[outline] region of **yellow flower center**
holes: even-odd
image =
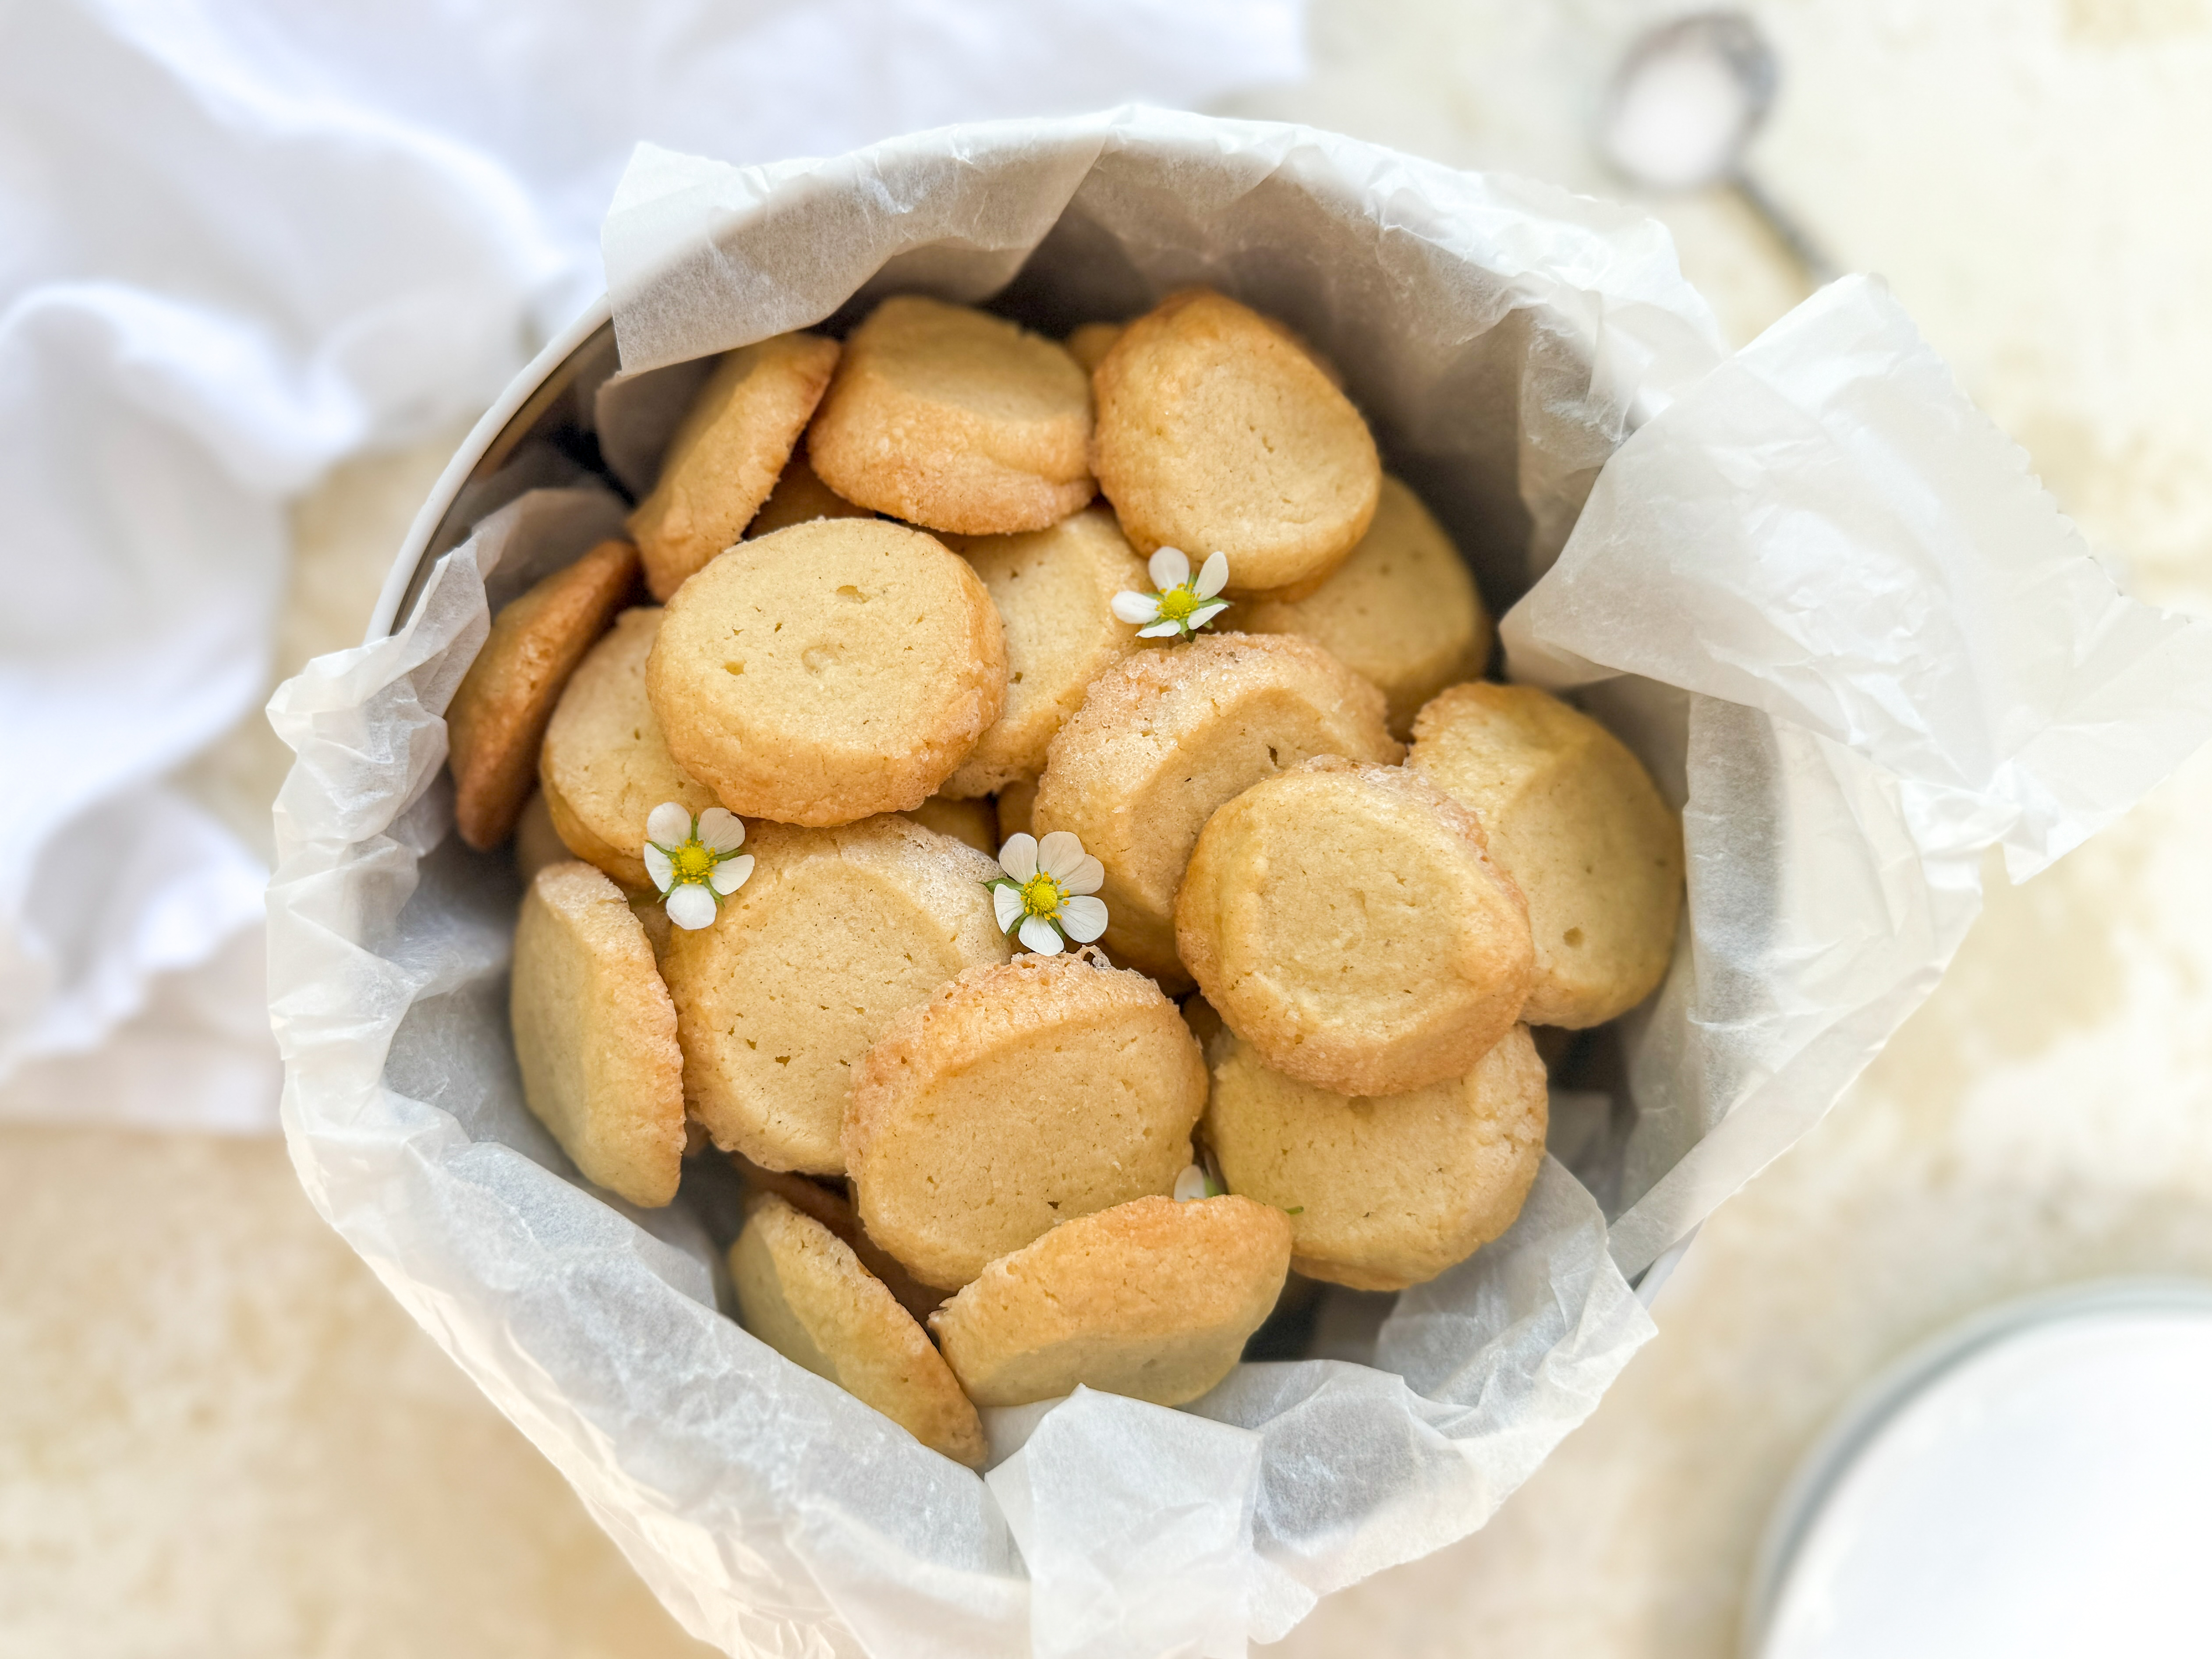
[[[1163,619],[1180,623],[1184,622],[1205,603],[1188,583],[1160,592],[1158,598],[1160,613]]]
[[[1063,897],[1062,890],[1057,882],[1048,874],[1040,872],[1021,887],[1020,891],[1025,915],[1049,920],[1056,915]]]
[[[675,881],[678,883],[705,883],[711,875],[717,863],[716,856],[711,849],[696,842],[687,842],[672,854]]]

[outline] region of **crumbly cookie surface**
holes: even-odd
[[[1462,1078],[1394,1097],[1346,1098],[1268,1069],[1251,1045],[1231,1036],[1218,1049],[1204,1130],[1231,1190],[1286,1212],[1293,1236],[1291,1266],[1302,1274],[1358,1289],[1389,1291],[1430,1280],[1505,1231],[1517,1215],[1543,1159],[1547,1105],[1544,1068],[1525,1026],[1515,1028]]]
[[[972,969],[895,1019],[864,1059],[844,1121],[843,1145],[856,1206],[868,1232],[925,1282],[953,1290],[1059,1223],[1147,1194],[1166,1194],[1191,1158],[1190,1131],[1204,1105],[1204,1060],[1174,1005],[1145,976],[1073,957],[1022,956],[1001,965]]]
[[[819,336],[792,332],[726,353],[694,402],[672,441],[654,487],[630,515],[629,525],[641,553],[649,590],[665,603],[689,576],[735,543],[769,497],[829,384],[839,356],[838,343]]]
[[[997,872],[994,862],[970,848],[892,815],[821,830],[763,823],[748,837],[755,872],[704,929],[672,929],[662,965],[677,1011],[690,1108],[719,1146],[769,1168],[834,1176],[846,1168],[840,1133],[861,1058],[900,1012],[922,1001],[963,969],[1006,961],[1012,948],[994,924],[985,883]]]
[[[1056,1397],[1080,1385],[1173,1407],[1199,1397],[1225,1377],[1281,1292],[1290,1260],[1291,1224],[1279,1211],[1243,1197],[1223,1196],[1183,1202],[1158,1196],[1140,1199],[1066,1222],[990,1266],[932,1317],[932,1327],[963,1386],[978,1404],[1009,1407]]]
[[[1297,637],[1230,635],[1204,636],[1188,645],[1133,654],[1100,674],[1052,742],[1032,811],[1036,833],[1069,830],[1106,866],[1103,898],[1111,918],[1103,942],[1115,959],[1150,973],[1174,989],[1189,982],[1175,946],[1174,905],[1189,856],[1207,817],[1251,785],[1319,755],[1394,764],[1403,752],[1385,728],[1382,695],[1317,646]]]
[[[733,548],[696,574],[672,600],[647,665],[647,690],[676,763],[714,790],[725,807],[746,817],[821,827],[919,806],[966,757],[1003,707],[1007,678],[1002,629],[987,588],[966,563],[927,534],[886,521],[840,519],[803,523]]]
[[[464,841],[482,851],[499,844],[514,830],[534,787],[538,750],[568,678],[636,582],[637,551],[626,542],[601,543],[502,607],[448,708],[449,763],[455,783],[454,819]]]
[[[1145,564],[1131,550],[1109,512],[1091,507],[1040,532],[968,539],[959,550],[988,587],[1002,623],[1006,642],[1009,686],[1001,713],[945,786],[948,794],[981,796],[1042,772],[1049,743],[1099,672],[1140,647],[1133,628],[1112,614],[1113,597],[1123,590],[1148,590],[1152,585]]]
[[[1248,601],[1227,615],[1231,626],[1257,634],[1294,634],[1316,641],[1383,691],[1392,735],[1407,739],[1418,710],[1442,690],[1480,674],[1490,656],[1495,631],[1469,571],[1440,525],[1402,481],[1385,475],[1374,520],[1347,560],[1304,598],[1291,599],[1268,594]]]
[[[925,527],[977,536],[1042,530],[1084,506],[1096,492],[1087,459],[1091,425],[1090,386],[1083,369],[1062,346],[984,312],[917,295],[886,299],[854,332],[807,437],[814,471],[837,494],[860,505]]]
[[[1363,417],[1289,331],[1221,295],[1200,289],[1179,291],[1128,326],[1102,360],[1091,379],[1097,408],[1091,463],[1127,535],[1140,555],[1173,544],[1198,562],[1217,550],[1228,555],[1231,593],[1283,589],[1322,578],[1342,563],[1365,533],[1377,506],[1380,459]]]
[[[613,881],[587,864],[568,862],[548,866],[530,884],[517,921],[510,997],[511,1025],[526,1103],[586,1178],[642,1206],[665,1206],[675,1195],[685,1139],[680,1054],[674,1011],[642,928]]]
[[[1511,876],[1526,897],[1534,943],[1535,969],[1524,1017],[1532,1024],[1585,1029],[1626,1012],[1657,988],[1670,961],[1682,901],[1685,870],[1680,823],[1634,755],[1600,723],[1536,688],[1477,683],[1449,689],[1420,711],[1408,766],[1473,809],[1484,823],[1492,859]]]
[[[718,803],[712,791],[684,770],[672,757],[646,691],[645,665],[665,615],[659,607],[637,607],[623,612],[574,672],[547,728],[538,759],[541,786],[554,830],[571,854],[594,865],[632,892],[650,893],[653,886],[641,857],[647,818],[655,806],[672,799],[695,815]]]
[[[1403,768],[1346,763],[1331,757],[1256,784],[1216,811],[1200,836],[1177,899],[1177,945],[1182,960],[1225,1024],[1252,1044],[1269,1065],[1297,1079],[1347,1096],[1392,1095],[1460,1076],[1516,1024],[1534,969],[1528,909],[1517,889],[1486,855],[1482,827],[1470,811]]]
[[[745,1328],[796,1364],[830,1381],[904,1428],[923,1444],[971,1468],[981,1465],[986,1448],[979,1417],[922,1327],[829,1228],[772,1194],[753,1200],[745,1226],[729,1252],[728,1265]]]

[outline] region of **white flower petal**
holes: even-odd
[[[1023,914],[1024,905],[1019,894],[1012,887],[1000,886],[991,889],[994,914],[998,927],[1002,933],[1011,932]]]
[[[1143,638],[1175,636],[1182,632],[1182,624],[1173,621],[1164,621],[1139,630],[1138,637]]]
[[[1037,868],[1037,842],[1035,837],[1026,833],[1018,833],[1005,842],[999,856],[1000,866],[1007,877],[1018,883],[1026,883],[1036,875]]]
[[[1225,553],[1217,550],[1209,555],[1201,569],[1194,590],[1201,599],[1209,599],[1221,592],[1227,580],[1229,567]]]
[[[1175,1183],[1173,1196],[1178,1203],[1202,1200],[1206,1196],[1206,1181],[1203,1168],[1194,1164],[1186,1167],[1179,1175]]]
[[[734,853],[744,845],[747,833],[742,821],[737,815],[716,805],[698,815],[697,837],[704,846],[720,854]]]
[[[1148,623],[1158,619],[1161,611],[1158,595],[1124,589],[1115,594],[1111,602],[1112,613],[1121,622],[1134,625]]]
[[[1066,891],[1073,895],[1086,895],[1097,892],[1103,884],[1103,866],[1096,857],[1085,854],[1076,869],[1062,880],[1061,884]]]
[[[1070,831],[1056,830],[1047,834],[1038,844],[1037,865],[1045,873],[1064,884],[1066,878],[1079,869],[1085,855],[1079,838]]]
[[[658,890],[665,895],[674,881],[674,869],[670,857],[658,846],[647,842],[642,851],[643,861]]]
[[[1188,625],[1194,629],[1202,627],[1231,606],[1231,602],[1218,600],[1202,606],[1194,611],[1188,619]]]
[[[665,908],[671,922],[689,930],[702,929],[712,924],[717,913],[717,908],[713,896],[705,886],[696,883],[686,883],[675,887],[667,896]]]
[[[653,810],[647,822],[647,840],[666,848],[678,847],[691,836],[692,817],[678,802],[663,802]]]
[[[1041,917],[1031,916],[1022,923],[1018,934],[1020,944],[1037,954],[1052,955],[1060,953],[1064,947],[1060,933],[1048,922]]]
[[[709,877],[709,884],[716,893],[726,896],[742,887],[752,873],[756,862],[754,855],[747,854],[720,860]]]
[[[1067,937],[1079,944],[1091,942],[1103,934],[1108,924],[1108,908],[1102,900],[1089,896],[1078,896],[1064,900],[1059,908],[1056,919]]]
[[[1157,588],[1164,591],[1184,584],[1188,579],[1190,568],[1188,557],[1179,550],[1171,546],[1162,546],[1152,554],[1148,562],[1149,574]]]

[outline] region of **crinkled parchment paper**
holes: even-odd
[[[270,893],[272,1016],[288,1063],[285,1128],[311,1197],[413,1313],[552,1460],[686,1627],[734,1652],[1084,1656],[1224,1655],[1284,1634],[1324,1593],[1475,1529],[1594,1405],[1651,1327],[1628,1282],[1824,1110],[1934,982],[1978,908],[1982,853],[1996,844],[2021,878],[2123,811],[2212,729],[2212,653],[2203,630],[2128,602],[1877,283],[1837,283],[1730,359],[1656,224],[1594,201],[1436,167],[1319,132],[1133,110],[1082,120],[947,129],[833,160],[746,169],[641,149],[606,222],[605,246],[624,368],[595,398],[601,454],[632,489],[648,477],[701,356],[787,329],[844,320],[893,288],[984,300],[1042,328],[1131,314],[1179,283],[1211,281],[1296,325],[1340,363],[1388,459],[1444,519],[1500,608],[1514,673],[1570,690],[1634,744],[1685,811],[1691,902],[1666,987],[1618,1030],[1612,1090],[1560,1091],[1549,1160],[1516,1226],[1466,1264],[1400,1298],[1370,1340],[1316,1344],[1372,1357],[1252,1364],[1182,1412],[1098,1394],[988,1416],[996,1462],[978,1478],[763,1346],[717,1310],[712,1228],[693,1197],[648,1215],[584,1186],[521,1105],[503,1009],[513,875],[452,837],[442,711],[501,598],[608,531],[620,503],[590,480],[520,494],[447,556],[395,633],[313,664],[270,705],[299,761],[278,804],[283,861]],[[1321,1326],[1357,1328],[1349,1297]]]

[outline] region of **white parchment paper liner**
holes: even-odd
[[[1581,691],[1684,804],[1692,884],[1685,932],[1663,992],[1625,1024],[1622,1091],[1560,1102],[1575,1127],[1509,1235],[1395,1304],[1367,1366],[1329,1359],[1249,1365],[1185,1412],[1082,1391],[1055,1407],[988,1413],[997,1463],[980,1480],[764,1347],[715,1310],[710,1245],[686,1209],[643,1214],[586,1188],[521,1106],[503,1012],[513,878],[451,837],[441,714],[500,598],[603,535],[619,504],[596,485],[530,491],[446,557],[397,633],[313,664],[270,706],[300,759],[278,804],[282,862],[270,891],[272,1015],[288,1065],[285,1128],[310,1196],[400,1299],[551,1459],[685,1626],[735,1654],[1222,1655],[1283,1635],[1325,1592],[1474,1530],[1589,1411],[1651,1327],[1626,1282],[1822,1112],[1933,983],[1978,906],[1980,854],[1997,843],[2027,876],[2128,805],[2212,730],[2212,656],[2204,631],[2122,599],[2000,434],[1974,411],[1878,283],[1838,283],[1730,360],[1657,226],[1596,202],[1437,167],[1319,132],[1128,109],[1094,118],[946,130],[829,161],[746,170],[642,149],[607,221],[606,252],[626,371],[598,400],[602,450],[631,483],[653,465],[673,398],[652,372],[827,317],[892,286],[985,298],[1045,325],[1128,314],[1179,283],[1211,280],[1289,319],[1339,362],[1387,454],[1445,519],[1499,605],[1516,673]]]

